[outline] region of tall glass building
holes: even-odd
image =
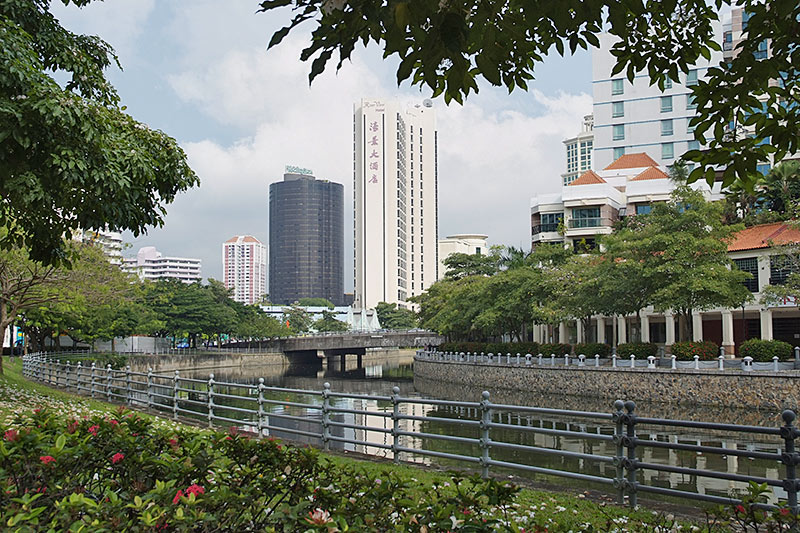
[[[344,190],[343,185],[325,180],[316,180],[310,170],[287,166],[284,181],[270,184],[269,227],[269,297],[274,304],[290,304],[302,298],[311,297],[325,298],[338,305],[343,303],[343,266],[344,258],[343,243],[344,221],[343,204]]]

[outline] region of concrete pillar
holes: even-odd
[[[618,345],[623,344],[628,342],[627,337],[627,318],[623,316],[618,318]]]
[[[583,336],[584,326],[583,322],[581,319],[577,319],[576,322],[576,334],[577,338],[575,342],[580,343],[584,342]]]
[[[566,322],[560,322],[558,329],[558,343],[564,344],[568,342],[568,328]]]
[[[646,343],[650,343],[650,327],[649,316],[641,312],[640,319],[641,342]]]
[[[596,319],[597,343],[605,343],[605,318],[598,316]]]
[[[702,315],[698,312],[692,312],[692,319],[693,341],[703,341],[703,326]]]
[[[773,332],[772,313],[772,309],[761,309],[760,312],[761,336],[761,340],[773,340]]]
[[[734,357],[735,346],[734,345],[733,317],[733,313],[729,310],[722,310],[722,346],[725,350],[725,354],[730,358]]]
[[[666,327],[666,337],[665,342],[666,346],[670,346],[675,343],[675,319],[673,313],[665,313]]]

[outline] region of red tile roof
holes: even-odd
[[[651,166],[639,174],[634,178],[630,181],[638,181],[658,179],[668,179],[669,177],[666,173],[659,169],[653,166]]]
[[[592,170],[588,170],[578,178],[569,184],[570,186],[575,185],[582,185],[593,184],[606,183],[606,181],[598,175]]]
[[[632,154],[625,154],[605,168],[604,170],[617,170],[635,168],[640,168],[654,166],[654,167],[658,165],[658,163],[645,153],[636,153]]]
[[[766,248],[794,243],[800,243],[800,229],[790,224],[783,222],[773,223],[754,226],[741,231],[735,234],[733,239],[728,246],[728,251],[739,251]]]

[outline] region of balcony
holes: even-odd
[[[557,223],[548,223],[542,224],[532,226],[532,234],[535,235],[540,233],[549,232],[557,232],[559,224]]]
[[[571,229],[610,227],[615,221],[615,219],[600,217],[590,217],[586,218],[573,218],[568,221],[568,228]]]

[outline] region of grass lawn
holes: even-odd
[[[511,512],[507,517],[508,521],[526,525],[513,531],[571,531],[576,533],[582,531],[677,531],[692,530],[693,524],[675,522],[664,513],[641,509],[635,510],[599,502],[583,493],[570,494],[523,488],[517,495]],[[68,419],[77,419],[84,416],[104,415],[116,410],[118,406],[65,392],[31,382],[21,376],[21,359],[8,359],[4,361],[5,375],[0,377],[0,431],[9,428],[18,414],[27,413],[35,409],[49,409]],[[424,468],[378,461],[362,461],[336,454],[321,454],[321,460],[348,467],[356,466],[370,476],[378,478],[391,472],[412,483],[415,496],[424,501],[433,493],[438,495],[454,493],[456,489],[453,474],[430,468]],[[185,426],[172,420],[149,415],[143,415],[154,420],[161,427],[203,432],[207,430]]]

